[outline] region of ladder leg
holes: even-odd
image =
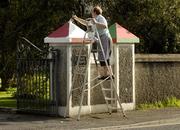
[[[84,47],[83,45],[80,49],[79,54],[77,59],[77,63],[74,70],[73,74],[72,85],[70,89],[69,95],[67,97],[66,103],[66,107],[64,117],[67,117],[67,110],[69,110],[69,102],[72,95],[73,90],[73,86],[76,80],[76,77],[75,70],[76,72],[78,67],[79,69],[80,60],[82,53],[82,52],[84,48]],[[88,33],[85,33],[84,38],[85,40],[85,38],[87,34]]]
[[[123,117],[127,117],[122,106],[122,103],[117,93],[118,92],[115,92],[115,96],[117,96],[117,99],[121,109],[121,111],[123,115]]]
[[[80,107],[79,105],[79,107],[77,120],[79,121],[80,120],[80,116],[81,110],[83,104],[84,94],[85,92],[83,88],[81,92]]]
[[[98,66],[95,54],[93,51],[93,57],[95,61],[96,66]]]
[[[77,119],[79,122],[80,118],[80,115],[83,103],[84,96],[86,84],[87,79],[88,75],[87,77],[88,73],[88,70],[90,62],[90,56],[92,47],[92,43],[91,42],[90,47],[88,52],[88,56],[87,63],[85,73],[84,81],[81,88],[82,88],[81,96],[79,110],[78,111],[78,115]]]
[[[110,77],[112,84],[113,90],[115,91],[115,95],[117,98],[119,104],[124,117],[126,117],[125,113],[123,109],[121,101],[118,94],[117,95],[117,90],[115,86],[115,84],[113,80],[113,76],[112,78],[113,75],[111,67],[108,65],[105,55],[103,47],[101,41],[98,31],[97,32],[97,27],[95,28],[97,36],[99,40],[100,48],[103,54],[103,57],[105,61],[105,63],[109,73],[110,73]]]
[[[111,81],[111,87],[110,85],[111,91],[110,93],[111,97],[114,97],[114,91],[111,90],[113,90],[112,83]],[[115,105],[113,104],[118,105],[114,103],[116,102],[111,100],[111,106]],[[112,112],[112,111],[111,110],[111,112]]]

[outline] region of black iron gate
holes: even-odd
[[[43,51],[38,48],[24,38],[24,42],[22,42],[18,45],[17,58],[17,110],[20,112],[36,113],[40,114],[44,114],[57,115],[58,111],[58,102],[57,93],[59,89],[57,88],[56,81],[55,82],[56,78],[53,74],[56,70],[56,61],[59,55],[59,53],[57,50]]]

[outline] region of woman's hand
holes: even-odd
[[[78,18],[75,14],[74,16],[73,14],[72,19],[76,20]]]
[[[98,23],[97,22],[95,18],[92,18],[93,25],[94,24]]]

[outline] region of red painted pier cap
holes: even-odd
[[[139,38],[130,32],[126,29],[119,25],[119,24],[116,23],[114,24],[109,27],[109,31],[111,35],[113,42],[114,43],[129,43],[133,44],[134,43],[138,43],[140,42]]]
[[[62,26],[60,27],[56,30],[51,33],[46,37],[44,39],[44,43],[54,44],[58,45],[56,44],[62,44],[60,43],[67,44],[79,44],[83,43],[85,35],[85,31],[80,28],[76,25],[70,20],[70,21],[66,23]],[[87,37],[86,38],[87,40]]]

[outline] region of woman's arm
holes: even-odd
[[[103,29],[107,28],[107,26],[106,25],[102,23],[97,22],[95,23],[98,28]]]
[[[94,19],[96,18],[90,18],[86,20],[91,20],[95,23],[93,24],[96,24],[97,28],[103,29],[107,28],[107,25],[103,23],[98,22]],[[88,25],[88,21],[85,20],[80,18],[75,15],[72,17],[72,18],[83,25],[86,26]]]

